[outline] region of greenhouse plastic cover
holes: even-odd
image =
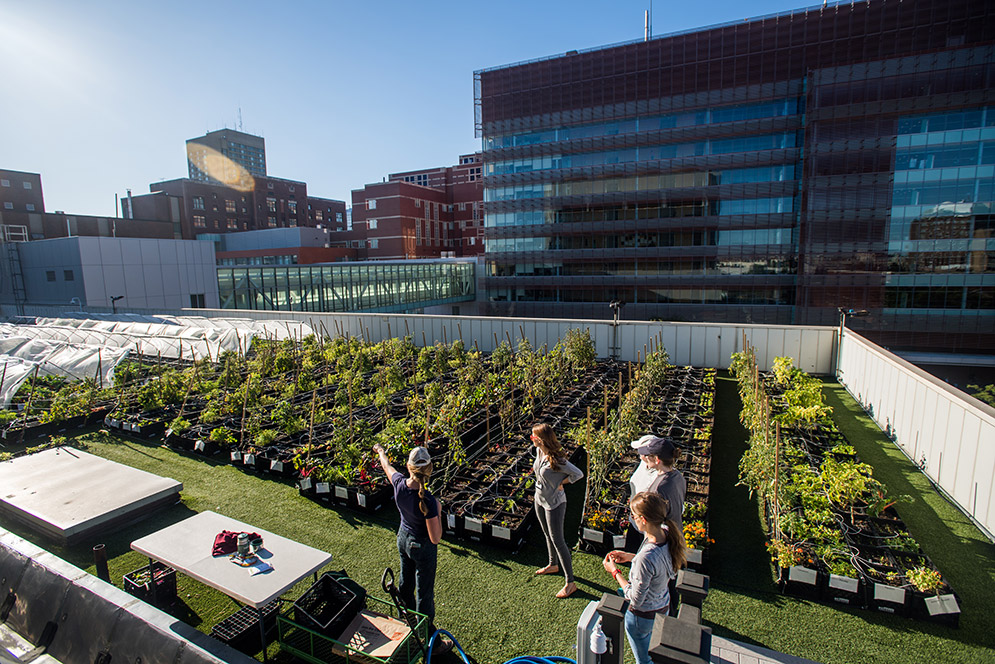
[[[104,385],[112,385],[114,369],[128,354],[128,349],[87,346],[20,336],[3,336],[0,341],[0,404],[6,407],[22,383],[38,368],[39,375],[50,375],[65,376],[74,381],[91,378]]]
[[[0,404],[7,406],[18,388],[38,365],[40,374],[61,375],[77,380],[94,378],[106,385],[112,384],[114,368],[130,353],[176,359],[216,359],[221,351],[245,352],[257,337],[279,340],[306,336],[312,333],[311,327],[296,321],[254,320],[222,318],[156,316],[124,314],[52,318],[19,318],[17,324],[0,323],[0,367],[7,366],[0,387]]]
[[[34,319],[34,324],[18,325],[16,334],[38,338],[129,349],[143,355],[177,359],[216,359],[221,351],[246,352],[255,338],[261,337],[273,339],[301,338],[312,333],[311,327],[295,321],[255,320],[221,318],[160,316],[122,315],[92,315],[88,317],[40,318]],[[0,337],[5,333],[0,327]]]

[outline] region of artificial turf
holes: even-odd
[[[756,503],[745,488],[736,485],[738,459],[745,445],[745,433],[738,421],[739,402],[734,381],[720,375],[717,386],[710,516],[711,536],[715,539],[708,560],[712,589],[704,605],[703,620],[719,635],[830,664],[880,662],[995,662],[995,548],[963,515],[943,499],[839,386],[828,382],[825,390],[840,428],[893,493],[912,496],[898,508],[913,534],[961,596],[964,614],[957,630],[869,611],[831,606],[780,596],[775,590]],[[398,568],[395,538],[397,516],[392,504],[373,515],[333,509],[300,497],[292,484],[243,472],[229,465],[179,453],[151,444],[89,431],[80,437],[91,453],[183,482],[182,503],[91,542],[64,549],[29,536],[34,542],[93,573],[91,546],[100,541],[106,545],[112,581],[120,586],[122,575],[147,563],[143,557],[129,549],[129,542],[197,512],[212,510],[332,553],[334,569],[343,568],[376,596],[384,567]],[[469,653],[483,664],[499,663],[521,654],[574,656],[575,623],[587,603],[616,588],[597,556],[575,551],[573,558],[579,591],[565,601],[553,597],[562,584],[562,577],[531,575],[534,569],[545,564],[546,554],[538,528],[534,528],[523,548],[515,554],[475,543],[445,540],[440,548],[437,588],[437,624],[453,633]],[[172,613],[204,631],[237,608],[232,600],[182,575],[178,580],[180,601]],[[584,491],[582,481],[568,488],[567,541],[575,543]],[[269,653],[280,661],[291,660],[273,645]]]

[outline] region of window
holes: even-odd
[[[316,210],[315,213],[315,217],[316,221],[322,221],[323,219],[323,214],[321,210]]]
[[[0,186],[6,187],[10,187],[10,181],[7,179],[0,179]]]
[[[276,212],[276,198],[267,198],[267,207],[269,212]]]
[[[295,191],[295,186],[291,186],[293,185],[289,186],[289,191],[290,193],[294,193]]]
[[[56,272],[53,270],[48,270],[50,271],[46,271],[46,277],[48,282],[55,282],[56,280]]]
[[[341,223],[343,220],[343,216],[341,212],[337,212],[335,216],[336,222]]]
[[[290,214],[297,215],[297,200],[288,200],[287,204]]]
[[[191,308],[205,308],[206,306],[205,294],[201,293],[190,293],[190,304]]]
[[[268,219],[268,227],[273,228],[277,227],[277,220],[275,216],[269,216]]]
[[[378,241],[377,237],[369,240],[369,248],[372,249],[378,249]]]
[[[193,197],[192,202],[194,210],[205,210],[204,198],[201,196],[196,196],[198,197]]]
[[[8,210],[13,210],[13,206],[14,207],[12,202],[4,202],[4,208]]]
[[[371,230],[376,230],[377,228],[378,220],[374,218],[375,219],[369,219],[368,222],[368,229]]]
[[[72,270],[64,270],[64,280],[68,282],[69,281],[74,281],[74,274]]]
[[[26,206],[26,210],[30,212],[36,211],[35,210],[35,205],[31,203],[27,203]]]
[[[269,183],[267,183],[267,185],[268,189],[272,189],[274,188],[274,184],[271,182]]]
[[[237,230],[238,228],[238,224],[237,219],[231,218],[230,217],[227,221],[227,228],[230,230]]]
[[[377,207],[377,200],[375,199],[370,199],[368,202],[368,209],[371,210],[375,210]]]
[[[193,224],[195,228],[205,228],[206,224],[205,217],[202,215],[193,215]]]
[[[236,205],[234,200],[226,200],[225,205],[226,213],[236,213]]]
[[[26,181],[24,182],[23,183],[23,188],[26,190],[31,190],[32,186],[31,182]]]

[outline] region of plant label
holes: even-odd
[[[511,531],[509,528],[498,526],[492,526],[492,535],[496,538],[511,541]]]
[[[482,521],[478,519],[470,517],[466,517],[465,522],[466,530],[471,532],[482,533]]]
[[[582,534],[583,538],[593,542],[602,543],[604,542],[604,534],[603,532],[587,528],[584,528]]]
[[[236,462],[240,461],[242,456],[240,451],[234,451],[230,453],[230,457],[231,461]]]
[[[905,588],[898,588],[875,582],[874,586],[873,599],[878,600],[899,604],[904,604],[906,592]]]
[[[956,598],[953,594],[948,594],[925,598],[925,602],[927,610],[930,616],[953,614],[960,613],[960,609],[957,603]]]
[[[203,440],[197,440],[194,445],[194,447],[195,451],[199,451],[201,452],[205,451],[205,444]]]
[[[283,461],[271,460],[270,470],[276,472],[283,472]]]
[[[456,525],[456,520],[454,514],[447,514],[447,524],[449,529],[455,529]]]
[[[255,454],[246,454],[243,458],[244,465],[255,465]]]
[[[856,593],[858,590],[859,584],[858,580],[849,577],[830,574],[829,587],[851,593]]]
[[[789,568],[788,580],[791,581],[805,584],[815,586],[817,582],[817,571],[801,566],[793,566]]]
[[[617,549],[621,549],[624,547],[626,538],[624,535],[614,535],[613,538],[613,547]]]
[[[302,490],[311,490],[313,483],[311,477],[306,477],[301,480],[299,485]]]
[[[344,499],[348,498],[348,492],[347,488],[342,486],[336,485],[334,488],[334,493],[335,497]]]
[[[326,482],[319,482],[316,486],[316,493],[321,494],[326,494],[330,493],[330,483]]]
[[[357,504],[361,507],[367,507],[367,498],[365,494],[357,492]]]

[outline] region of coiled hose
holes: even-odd
[[[570,658],[559,656],[549,656],[545,657],[533,656],[520,656],[508,660],[502,664],[577,664],[576,661]],[[445,636],[452,640],[454,647],[462,659],[467,664],[473,664],[464,651],[455,637],[446,630],[438,629],[431,636],[428,642],[427,651],[426,664],[430,664],[434,644],[439,635]]]

